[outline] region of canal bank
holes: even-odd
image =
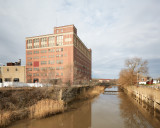
[[[1,108],[0,117],[0,127],[4,127],[8,125],[17,120],[24,119],[42,118],[58,113],[64,112],[66,109],[65,105],[75,100],[75,101],[79,99],[88,99],[93,97],[99,94],[103,91],[104,91],[104,87],[102,86],[83,86],[65,87],[53,86],[53,87],[33,88],[4,88],[0,90],[0,110]]]
[[[28,128],[54,128],[52,127],[61,128],[159,128],[160,124],[160,120],[156,122],[157,118],[148,114],[145,116],[141,113],[146,113],[147,110],[142,108],[139,102],[134,102],[136,101],[132,98],[128,97],[127,94],[121,91],[115,86],[108,88],[105,89],[105,92],[99,95],[91,100],[82,100],[75,102],[70,106],[68,106],[69,108],[67,112],[59,114],[46,118],[42,119],[26,120],[18,121],[8,128],[23,128],[27,127]],[[141,112],[140,110],[140,106],[142,110]],[[108,91],[112,91],[112,93],[110,92]]]
[[[151,88],[144,86],[129,86],[125,87],[122,87],[122,88],[126,94],[133,97],[133,98],[138,100],[148,105],[154,109],[154,111],[156,111],[160,112],[160,91],[159,89]]]

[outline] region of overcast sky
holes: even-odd
[[[35,36],[48,34],[52,34],[54,26],[61,26],[65,25],[74,24],[78,31],[78,35],[81,39],[87,46],[87,47],[92,49],[92,78],[118,78],[119,73],[122,68],[124,68],[124,60],[128,58],[135,57],[140,57],[149,61],[149,75],[155,78],[160,76],[160,0],[0,0],[0,63],[4,64],[9,61],[16,61],[21,58],[24,66],[25,64],[25,37]]]

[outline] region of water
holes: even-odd
[[[15,123],[11,126],[8,128],[159,128],[160,126],[160,117],[156,114],[155,116],[155,114],[152,109],[151,109],[144,104],[134,100],[130,98],[122,92],[104,92],[106,93],[100,95],[94,99],[92,100],[84,101],[80,101],[73,104],[67,112],[43,119],[35,120],[27,120],[19,121]],[[113,87],[111,88],[107,88],[106,91],[118,91],[118,87]]]

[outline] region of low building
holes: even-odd
[[[143,84],[144,85],[149,84],[153,84],[153,79],[151,77],[145,76],[139,76],[138,80],[139,82],[139,84]]]
[[[26,66],[21,66],[21,60],[18,60],[20,61],[14,63],[10,62],[6,64],[8,65],[4,66],[0,66],[0,83],[5,82],[26,82]]]
[[[111,79],[99,79],[98,81],[101,83],[107,83],[111,81]]]
[[[153,79],[153,84],[159,84],[160,82],[159,80],[155,79]]]

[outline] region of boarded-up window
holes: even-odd
[[[34,61],[34,67],[39,67],[39,61]]]

